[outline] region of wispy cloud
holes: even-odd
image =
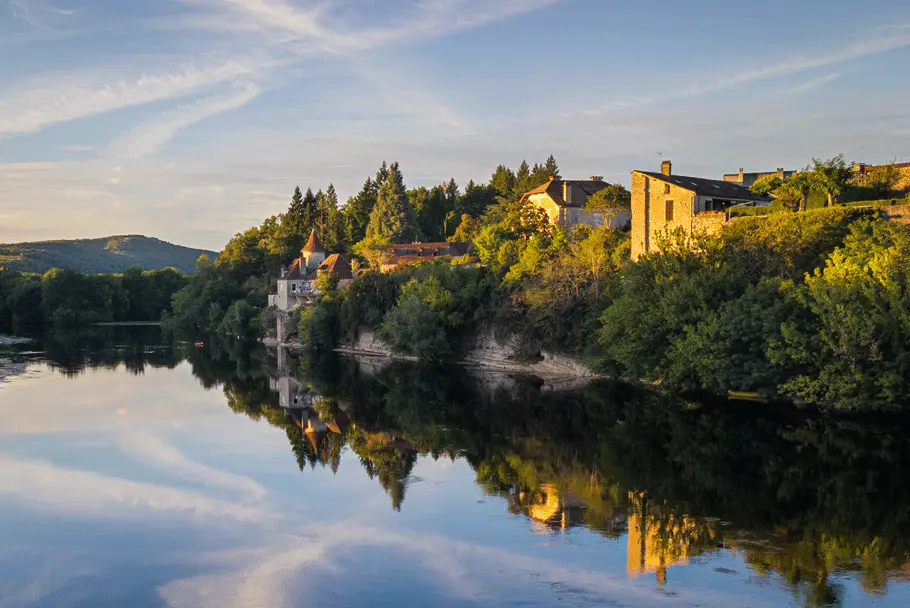
[[[813,57],[799,57],[770,64],[766,66],[723,77],[705,84],[696,84],[671,93],[649,94],[613,99],[596,108],[587,108],[563,113],[558,118],[564,121],[570,120],[578,115],[593,116],[616,110],[627,110],[656,104],[702,96],[711,93],[732,89],[765,80],[802,73],[810,70],[833,66],[868,57],[899,50],[910,47],[910,31],[877,37],[867,41],[855,43],[829,53]],[[823,81],[815,86],[820,86],[828,81]]]
[[[299,53],[326,52],[340,54],[355,53],[374,49],[392,44],[442,36],[509,18],[513,16],[538,10],[565,0],[500,0],[494,3],[483,0],[424,0],[407,2],[403,12],[408,15],[408,19],[366,27],[359,27],[344,20],[337,9],[343,4],[335,2],[319,2],[307,10],[302,9],[285,0],[231,0],[224,2],[213,0],[182,0],[187,4],[199,8],[201,12],[182,16],[161,25],[172,26],[177,22],[183,27],[219,30],[257,32],[267,40]]]
[[[8,0],[12,10],[13,17],[21,20],[35,28],[45,28],[49,23],[49,21],[55,20],[61,17],[68,17],[74,15],[77,11],[74,9],[65,9],[59,8],[44,0]]]
[[[814,57],[799,57],[769,65],[719,80],[709,85],[697,86],[687,90],[688,94],[703,94],[761,80],[794,74],[814,69],[836,65],[871,56],[903,49],[910,46],[910,33],[902,33],[896,35],[879,37],[852,44],[830,53]]]
[[[197,482],[205,486],[223,488],[240,492],[254,500],[262,499],[267,493],[264,487],[252,479],[205,465],[189,459],[176,448],[157,437],[146,433],[126,434],[120,437],[120,445],[123,450],[148,465],[168,472],[179,478]]]
[[[838,73],[834,73],[812,79],[802,84],[787,90],[783,93],[786,95],[792,95],[807,92],[821,87],[842,77],[842,74]]]
[[[137,482],[88,471],[61,468],[49,463],[35,460],[26,460],[0,455],[0,496],[17,500],[39,508],[81,516],[103,515],[108,516],[121,516],[140,515],[141,511],[177,512],[196,517],[224,518],[253,522],[262,521],[264,513],[259,509],[232,502],[212,498],[201,493],[154,484]]]
[[[98,75],[89,73],[78,76],[59,75],[17,87],[22,93],[13,92],[0,100],[0,136],[34,132],[50,125],[162,100],[181,97],[213,85],[248,75],[262,67],[261,63],[250,60],[236,60],[203,67],[190,64],[175,72],[144,75],[132,78],[120,78],[111,83],[98,82]]]
[[[181,130],[214,115],[242,107],[248,104],[260,94],[261,88],[252,84],[246,84],[240,91],[233,94],[208,97],[180,107],[177,111],[166,114],[155,121],[140,126],[111,144],[108,152],[116,157],[141,158],[157,151]]]

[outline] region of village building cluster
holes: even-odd
[[[775,176],[783,181],[795,175],[798,171],[779,168],[774,171],[728,173],[720,180],[673,174],[671,160],[663,160],[659,172],[636,170],[631,171],[631,205],[590,211],[588,198],[612,186],[600,176],[592,176],[585,180],[574,180],[553,176],[545,183],[525,193],[520,201],[533,205],[545,213],[550,223],[567,228],[583,225],[631,230],[631,255],[634,259],[659,250],[662,241],[672,232],[712,234],[731,221],[730,210],[735,207],[771,205],[773,197],[752,192],[751,188],[758,180]],[[328,274],[335,278],[341,289],[355,279],[355,266],[342,254],[328,255],[314,229],[298,258],[282,271],[277,283],[277,293],[269,296],[269,305],[278,311],[278,338],[282,343],[294,330],[287,326],[288,313],[298,308],[311,306],[320,294],[319,277]],[[409,264],[444,259],[455,260],[470,255],[470,244],[463,242],[427,242],[387,245],[380,268],[381,272],[390,272]],[[853,182],[861,185],[879,170],[890,169],[897,175],[896,189],[910,192],[910,163],[895,163],[888,165],[872,165],[858,163],[850,167]]]

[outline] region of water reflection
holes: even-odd
[[[420,457],[470,463],[478,484],[488,496],[501,499],[509,513],[526,518],[533,531],[558,538],[583,528],[625,548],[625,576],[666,588],[687,565],[698,565],[715,556],[734,555],[757,577],[785,586],[796,600],[807,606],[846,605],[845,580],[856,580],[868,598],[882,597],[910,576],[910,504],[908,423],[903,419],[833,415],[764,406],[686,401],[627,386],[599,382],[575,391],[561,391],[537,379],[470,373],[462,368],[437,369],[406,363],[338,358],[302,359],[239,344],[207,341],[204,349],[142,333],[113,331],[45,338],[41,358],[66,375],[92,368],[122,366],[135,375],[151,368],[172,368],[187,361],[203,387],[221,389],[231,410],[285,431],[290,453],[302,473],[322,468],[339,473],[345,452],[354,453],[364,473],[382,487],[393,510],[407,512],[407,493]],[[10,361],[28,360],[30,346],[7,349]],[[734,569],[717,567],[716,575],[734,574]]]

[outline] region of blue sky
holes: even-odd
[[[153,3],[112,0],[0,0],[0,242],[141,233],[188,245],[219,249],[231,235],[285,209],[294,186],[323,188],[333,181],[344,201],[384,159],[400,161],[408,186],[487,179],[497,164],[541,161],[553,152],[565,177],[603,176],[626,183],[630,169],[656,168],[660,151],[680,173],[712,177],[739,169],[799,168],[815,157],[844,153],[850,161],[910,160],[910,47],[910,5],[901,0],[804,2],[655,1],[634,3],[599,0],[157,0]]]

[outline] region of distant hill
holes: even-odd
[[[23,272],[43,273],[52,268],[68,269],[87,274],[119,273],[132,266],[137,266],[144,270],[153,270],[173,267],[184,272],[195,272],[195,264],[200,255],[207,254],[213,262],[218,254],[214,252],[175,245],[158,239],[139,235],[121,235],[93,239],[63,240],[9,244],[0,244],[0,266]]]

